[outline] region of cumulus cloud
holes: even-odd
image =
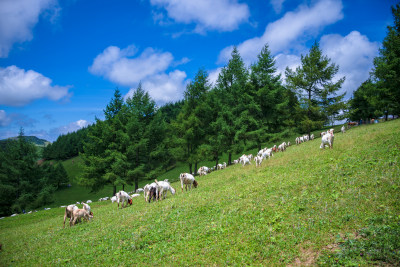
[[[242,3],[239,3],[235,0],[205,0],[199,1],[177,0],[150,0],[151,4],[161,9],[165,9],[168,17],[178,23],[190,24],[192,23],[196,24],[195,32],[202,33],[207,30],[230,31],[237,29],[240,24],[248,21],[250,14],[248,6]],[[165,16],[159,13],[155,13],[158,19],[161,23],[165,23],[164,20]]]
[[[102,76],[118,84],[132,87],[125,97],[126,98],[132,95],[139,82],[141,82],[144,90],[148,91],[150,95],[156,102],[161,103],[178,100],[182,98],[186,83],[186,73],[179,70],[175,70],[167,73],[167,69],[189,62],[189,58],[184,58],[176,63],[172,54],[168,52],[161,52],[151,48],[147,48],[138,56],[136,47],[132,45],[123,49],[113,46],[107,48],[95,58],[93,64],[89,67],[89,71],[94,74]]]
[[[324,54],[328,56],[335,64],[339,65],[339,71],[336,78],[340,78],[346,75],[346,80],[341,91],[341,93],[347,92],[347,97],[350,97],[355,90],[369,77],[369,73],[373,66],[373,60],[378,54],[379,45],[375,42],[370,42],[368,38],[357,31],[352,31],[346,36],[342,36],[338,34],[323,35],[320,42],[320,47]]]
[[[267,25],[264,34],[260,37],[256,37],[245,41],[238,45],[238,49],[244,61],[248,64],[254,62],[264,45],[268,43],[270,51],[273,55],[280,52],[287,53],[296,48],[294,44],[301,46],[299,40],[305,41],[315,36],[323,27],[331,24],[343,18],[342,10],[343,6],[341,0],[321,0],[312,6],[300,5],[296,11],[288,12],[280,19]],[[219,56],[219,63],[227,62],[231,56],[232,46],[222,50]]]
[[[57,15],[59,11],[57,4],[57,0],[0,0],[0,57],[7,57],[14,43],[20,43],[31,40],[33,38],[32,31],[33,27],[37,24],[40,14],[47,10]],[[50,16],[50,20],[54,20],[54,16]]]
[[[222,69],[223,68],[219,68],[209,71],[209,76],[208,74],[209,82],[215,85],[218,79],[220,73]]]
[[[282,11],[282,7],[284,2],[286,1],[284,0],[271,0],[270,2],[273,7],[274,11],[278,14]]]
[[[281,53],[274,57],[275,62],[275,66],[277,69],[276,74],[281,74],[281,77],[283,81],[285,78],[285,71],[287,66],[290,69],[294,70],[301,65],[301,60],[300,56],[289,54],[283,54]]]
[[[166,70],[170,66],[173,61],[173,57],[171,53],[167,52],[159,52],[151,48],[147,48],[138,57],[132,57],[137,53],[137,49],[133,45],[121,50],[120,48],[113,46],[107,48],[95,58],[93,64],[89,67],[89,71],[94,74],[103,76],[116,83],[127,86],[131,86],[155,74]]]
[[[182,99],[183,95],[186,85],[187,81],[185,81],[187,76],[185,72],[179,70],[175,70],[167,74],[163,73],[152,76],[142,82],[142,88],[147,91],[148,91],[153,100],[154,100],[159,104],[161,104]],[[126,94],[125,98],[131,97],[136,89],[137,88],[131,88],[129,92]]]
[[[46,98],[56,101],[70,96],[68,91],[71,86],[57,86],[59,85],[51,86],[52,80],[35,71],[31,70],[26,71],[13,65],[6,68],[0,68],[0,105],[13,106],[23,106],[37,99]]]

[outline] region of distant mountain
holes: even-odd
[[[41,139],[35,136],[24,136],[25,139],[29,142],[34,144],[38,146],[44,147],[51,143],[50,142],[44,139]],[[11,137],[11,138],[0,140],[0,144],[1,143],[5,142],[4,143],[8,140],[16,140],[19,138],[17,137]]]

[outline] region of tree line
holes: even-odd
[[[153,100],[140,84],[131,97],[124,101],[118,88],[104,111],[105,120],[96,119],[96,123],[88,129],[81,156],[84,163],[83,173],[79,179],[79,183],[97,191],[107,184],[113,185],[115,194],[117,186],[135,185],[135,190],[141,180],[153,179],[179,162],[187,163],[189,173],[197,172],[199,162],[206,159],[215,161],[216,166],[224,152],[228,154],[228,165],[233,163],[232,155],[255,147],[260,148],[267,143],[279,140],[291,134],[299,132],[309,133],[339,118],[346,104],[343,100],[344,95],[336,95],[345,78],[341,78],[336,82],[331,82],[340,68],[322,54],[318,43],[314,43],[308,54],[301,58],[303,64],[295,70],[286,69],[286,85],[280,75],[276,73],[275,61],[271,55],[268,45],[264,46],[257,58],[256,62],[249,67],[245,65],[236,47],[232,51],[230,60],[222,69],[215,84],[210,84],[207,72],[201,68],[186,88],[183,101],[158,108]]]
[[[0,149],[0,216],[6,216],[15,213],[19,213],[37,208],[47,204],[53,202],[53,193],[61,186],[69,181],[68,176],[66,171],[61,163],[55,164],[48,162],[41,163],[37,161],[39,157],[37,147],[25,138],[22,128],[17,140],[7,140]]]
[[[354,93],[353,97],[350,101],[350,110],[349,115],[351,120],[358,121],[361,119],[367,121],[372,118],[376,118],[382,116],[387,120],[389,115],[400,115],[400,4],[396,4],[392,9],[392,13],[394,20],[394,26],[387,26],[387,34],[383,41],[382,46],[379,51],[379,55],[374,60],[374,67],[370,74],[370,76]]]

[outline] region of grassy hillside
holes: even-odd
[[[158,203],[145,203],[142,197],[134,199],[133,206],[120,210],[109,202],[99,202],[91,204],[95,217],[93,221],[62,229],[63,209],[59,208],[0,220],[0,241],[3,245],[0,260],[0,265],[99,265],[267,265],[359,265],[388,264],[397,265],[400,260],[399,224],[400,220],[400,120],[389,122],[357,127],[344,134],[336,133],[334,149],[319,150],[319,139],[288,148],[286,152],[277,154],[257,169],[254,164],[243,167],[238,165],[198,178],[199,187],[189,192],[181,192],[178,183],[173,183],[178,193]]]
[[[55,207],[88,200],[97,200],[102,197],[111,196],[113,191],[112,186],[106,186],[98,192],[90,192],[90,189],[83,187],[76,183],[76,178],[82,171],[82,161],[79,156],[62,162],[67,172],[70,179],[70,183],[72,186],[67,188],[63,188],[57,191],[54,197],[54,203],[45,206],[48,207]],[[163,174],[158,177],[159,180],[167,179],[172,182],[178,181],[180,173],[189,172],[188,164],[178,162],[174,168]],[[283,141],[266,144],[266,146],[271,147],[275,144],[279,144],[284,141],[288,142],[289,141],[294,145],[296,136],[290,136]],[[201,166],[214,166],[216,161],[203,161],[198,163],[198,168]],[[228,162],[228,154],[223,154],[219,162]],[[134,185],[124,187],[126,192],[134,191]],[[258,151],[258,149],[254,149],[246,151],[246,155],[251,153],[255,155]],[[140,181],[139,187],[143,187],[146,184],[153,181]],[[339,132],[341,126],[334,126],[335,132]],[[234,159],[240,158],[241,154],[233,155]],[[314,131],[315,136],[319,137],[319,131]],[[122,189],[122,186],[117,187],[117,191]],[[329,129],[331,127],[324,129],[323,130]],[[193,172],[194,170],[194,164],[193,166]]]

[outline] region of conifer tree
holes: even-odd
[[[334,95],[341,87],[345,79],[344,77],[335,82],[332,81],[339,69],[337,65],[331,62],[329,58],[323,55],[317,42],[311,47],[309,54],[305,56],[301,55],[301,65],[294,71],[286,67],[286,80],[289,88],[295,90],[300,97],[300,104],[304,112],[304,115],[301,122],[300,121],[302,131],[306,131],[309,136],[311,131],[322,127],[326,120],[327,114],[323,114],[322,103],[321,104],[323,96]]]

